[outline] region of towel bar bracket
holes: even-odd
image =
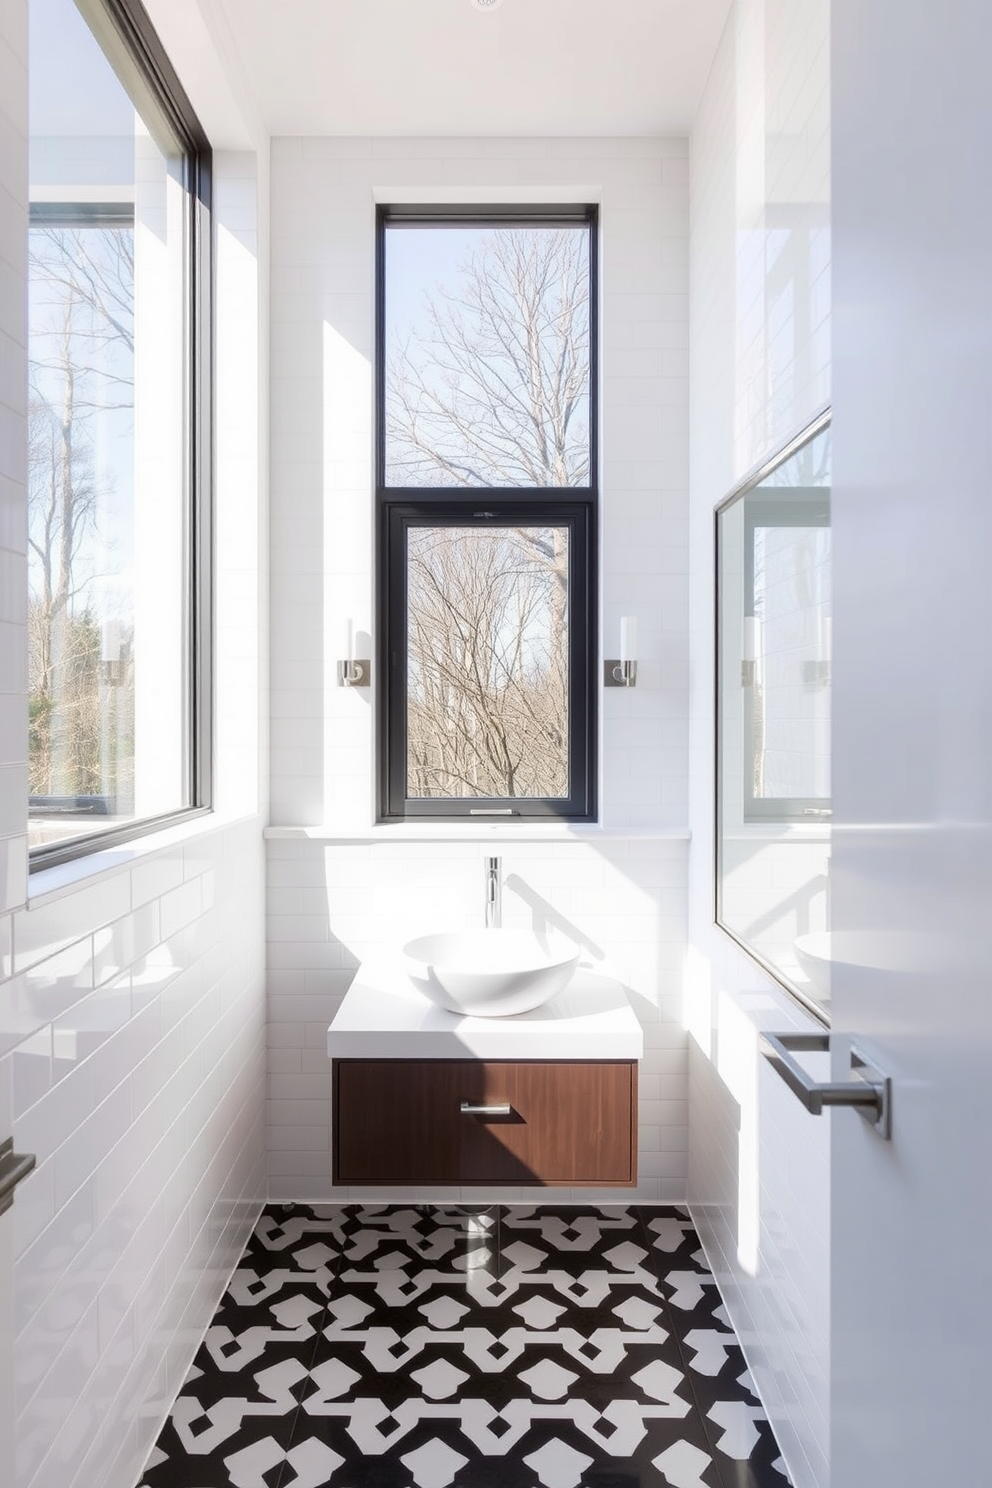
[[[34,1169],[36,1162],[35,1156],[31,1154],[16,1154],[13,1150],[13,1139],[9,1138],[0,1144],[0,1215],[11,1207],[14,1197],[14,1191],[19,1182]]]
[[[811,1114],[820,1115],[826,1106],[847,1106],[855,1109],[884,1140],[891,1139],[891,1080],[853,1043],[849,1049],[851,1079],[837,1082],[817,1082],[794,1056],[796,1052],[830,1052],[831,1035],[827,1033],[786,1033],[761,1035],[761,1053]]]

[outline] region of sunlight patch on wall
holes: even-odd
[[[716,1053],[717,1070],[739,1107],[737,1160],[738,1168],[737,1255],[740,1266],[749,1276],[756,1276],[759,1268],[760,1192],[758,1126],[758,1070],[757,1031],[754,1025],[732,998],[724,994],[720,997],[717,1010]]]

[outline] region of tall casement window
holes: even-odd
[[[595,813],[595,557],[597,510],[596,369],[596,208],[458,208],[380,207],[378,221],[378,459],[381,731],[380,812],[382,819],[544,817],[589,820]]]
[[[30,0],[29,451],[29,836],[33,866],[44,866],[130,837],[209,805],[209,665],[209,150],[203,133],[142,8],[131,0]]]

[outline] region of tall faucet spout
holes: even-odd
[[[500,857],[491,856],[486,858],[485,926],[488,930],[501,928],[501,898]]]

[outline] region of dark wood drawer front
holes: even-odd
[[[620,1186],[635,1183],[636,1062],[583,1062],[369,1061],[334,1061],[334,1137],[335,1181],[343,1184],[416,1182]],[[489,1106],[510,1105],[509,1115],[474,1115],[461,1113],[461,1102]]]

